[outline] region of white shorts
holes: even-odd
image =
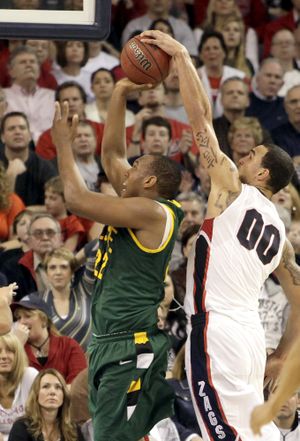
[[[255,406],[263,402],[263,382],[266,358],[264,334],[260,323],[245,325],[223,315],[212,312],[193,316],[193,326],[186,345],[186,369],[195,411],[204,441],[216,441],[220,440],[233,441],[280,441],[280,432],[273,423],[268,425],[263,428],[261,437],[253,435],[249,425],[251,412]]]

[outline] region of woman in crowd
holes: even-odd
[[[51,321],[51,311],[48,305],[37,294],[31,294],[24,297],[18,302],[11,303],[11,306],[14,316],[18,323],[15,327],[15,332],[23,343],[27,354],[30,366],[34,367],[39,371],[49,368],[57,369],[63,376],[69,385],[79,372],[87,366],[86,358],[82,349],[78,343],[73,339],[69,337],[60,335]]]
[[[92,73],[91,78],[91,89],[95,96],[95,101],[90,103],[86,104],[85,109],[86,118],[92,121],[100,123],[104,123],[106,120],[109,103],[116,83],[116,79],[112,71],[105,68],[101,68]],[[133,125],[135,121],[134,113],[127,109],[125,116],[125,123],[126,127]]]
[[[221,34],[222,33],[227,49],[226,64],[230,66],[240,70],[244,72],[249,82],[254,73],[254,68],[250,61],[246,58],[245,51],[245,26],[243,20],[239,17],[235,15],[232,15],[225,19],[220,29]]]
[[[10,333],[0,336],[0,441],[7,441],[12,424],[16,419],[24,414],[26,400],[34,379],[37,375],[38,371],[32,367],[28,367],[27,358],[24,349],[16,336]]]
[[[206,14],[206,18],[202,25],[202,29],[195,29],[195,35],[196,39],[199,43],[202,37],[203,30],[212,29],[220,32],[224,22],[229,16],[235,15],[237,17],[242,18],[241,12],[237,4],[236,0],[210,0],[207,9]],[[245,34],[245,48],[246,56],[251,62],[255,70],[257,69],[259,64],[258,49],[258,38],[256,33],[254,29],[248,28]]]
[[[88,258],[86,264],[84,273],[80,277],[79,281],[74,284],[73,280],[76,261],[72,252],[64,248],[59,248],[49,253],[46,258],[44,264],[50,286],[43,294],[41,298],[46,302],[50,309],[50,317],[52,322],[58,330],[61,333],[75,339],[80,344],[84,351],[86,351],[91,335],[91,322],[90,318],[91,298],[91,294],[94,282],[93,272],[94,264],[94,257]]]
[[[225,65],[225,61],[227,54],[227,49],[222,34],[216,31],[208,31],[204,33],[199,46],[199,58],[203,65],[198,69],[198,73],[202,81],[202,83],[210,100],[212,106],[214,118],[220,117],[223,113],[223,107],[221,101],[220,87],[225,80],[231,77],[237,77],[244,79],[246,74],[240,70]]]
[[[70,416],[70,401],[68,389],[64,379],[59,372],[54,369],[46,369],[39,373],[32,386],[25,408],[25,415],[14,423],[9,436],[9,441],[37,441],[41,440],[46,441],[83,441],[84,439],[80,432],[72,422]]]
[[[251,149],[263,142],[263,133],[262,128],[257,118],[253,117],[240,117],[232,123],[228,132],[228,139],[229,143],[232,153],[232,158],[234,162],[238,165],[240,159],[248,154]]]
[[[277,193],[273,195],[272,200],[274,203],[288,209],[291,215],[292,220],[300,221],[300,197],[299,193],[294,185],[291,182],[289,185],[282,189]]]
[[[86,63],[88,59],[88,46],[87,42],[79,41],[73,41],[63,41],[57,42],[57,50],[56,63],[53,63],[53,73],[59,85],[68,81],[75,81],[82,86],[86,93],[89,101],[94,97],[90,87],[90,74],[82,68]]]
[[[20,212],[24,210],[25,206],[23,202],[18,195],[12,192],[11,193],[10,184],[4,164],[0,160],[0,242],[7,241],[10,237],[12,233],[12,225],[15,218]]]

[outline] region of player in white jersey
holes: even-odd
[[[286,239],[283,225],[270,201],[272,195],[288,184],[294,171],[291,159],[283,150],[273,145],[260,145],[252,149],[248,155],[240,160],[238,168],[220,149],[213,127],[211,105],[187,51],[182,45],[171,37],[158,31],[144,31],[142,41],[157,45],[171,55],[179,76],[181,94],[199,151],[201,164],[207,169],[211,179],[211,191],[208,199],[207,214],[196,240],[194,249],[189,259],[187,284],[186,307],[191,314],[191,330],[187,344],[186,368],[195,410],[204,440],[251,441],[258,439],[266,441],[280,441],[279,430],[273,425],[266,426],[261,437],[255,437],[250,428],[250,413],[255,405],[263,402],[263,382],[265,366],[265,344],[263,331],[258,314],[258,295],[264,281],[274,270],[291,303],[291,319],[273,360],[272,369],[279,364],[277,357],[284,357],[294,337],[300,330],[299,316],[300,312],[300,269],[296,264],[292,246]],[[267,375],[274,375],[273,370]]]

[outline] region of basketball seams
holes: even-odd
[[[123,70],[128,78],[138,84],[152,83],[154,86],[161,82],[168,75],[169,71],[170,56],[165,52],[156,46],[141,42],[139,35],[130,39],[124,46],[122,50],[120,59]]]
[[[141,68],[134,63],[132,62],[135,61],[135,58],[132,59],[132,51],[127,49],[127,46],[124,46],[125,53],[127,57],[127,58],[131,63],[131,68],[133,67],[138,71],[144,75],[146,77],[148,77],[153,81],[157,82],[156,78],[147,73]],[[159,68],[159,72],[161,72],[160,70]],[[143,84],[142,81],[141,84]]]
[[[144,44],[141,40],[137,39],[136,39],[147,52],[147,55],[150,56],[153,61],[154,61],[157,68],[160,74],[160,80],[161,82],[163,78],[163,74],[162,70],[161,70],[159,65],[156,60],[153,56],[151,52],[149,50],[147,46],[147,45]]]

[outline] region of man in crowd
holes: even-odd
[[[26,115],[20,112],[7,113],[2,119],[1,124],[1,140],[5,147],[0,152],[0,159],[4,164],[7,169],[7,173],[11,181],[11,189],[20,196],[26,206],[38,206],[44,204],[44,185],[47,180],[56,175],[55,168],[47,161],[39,157],[35,152],[30,149],[31,136],[29,123]]]
[[[288,118],[287,122],[272,130],[271,134],[274,142],[283,148],[293,158],[298,156],[300,160],[300,85],[296,85],[289,89],[284,99],[284,105]]]
[[[293,396],[284,403],[279,412],[275,417],[274,421],[280,432],[281,436],[281,441],[295,441],[299,440],[300,436],[300,429],[298,409],[298,402],[299,404],[298,395],[297,391]]]
[[[20,258],[13,257],[5,262],[2,266],[1,270],[11,284],[14,280],[18,285],[17,300],[35,291],[43,292],[47,288],[48,283],[46,274],[42,264],[45,255],[55,249],[62,245],[60,224],[50,214],[42,213],[34,216],[30,222],[29,231],[28,245],[30,249]]]
[[[246,111],[246,116],[254,116],[258,118],[262,126],[269,130],[274,129],[287,121],[287,115],[286,115],[283,103],[283,98],[278,96],[278,93],[283,84],[283,70],[281,64],[276,59],[268,58],[263,60],[258,71],[253,80],[253,90],[250,94],[250,105]]]
[[[12,53],[9,60],[9,72],[12,82],[12,86],[8,88],[4,89],[8,105],[7,112],[18,111],[23,112],[27,117],[30,124],[31,131],[34,142],[38,140],[40,134],[51,126],[54,112],[54,91],[49,89],[38,86],[37,82],[40,75],[40,68],[37,57],[33,50],[25,46],[19,46]]]
[[[87,99],[86,94],[82,86],[75,82],[69,81],[61,84],[56,90],[55,99],[61,104],[66,101],[69,103],[69,111],[70,125],[73,115],[77,114],[81,121],[86,121],[92,125],[95,131],[97,138],[97,146],[96,151],[99,155],[103,132],[103,125],[86,119],[84,112],[85,106]],[[45,159],[52,159],[56,157],[56,150],[52,138],[50,128],[42,133],[38,140],[36,147],[36,151],[38,155]]]
[[[128,153],[131,156],[136,156],[136,152],[135,147],[140,144],[142,133],[142,126],[144,121],[153,116],[158,116],[166,118],[165,101],[165,93],[163,84],[162,83],[149,90],[144,90],[140,92],[138,101],[142,109],[136,114],[135,123],[132,132],[131,144],[129,144]],[[172,141],[169,148],[168,156],[180,163],[184,165],[188,162],[192,163],[197,152],[196,146],[193,139],[190,126],[175,119],[168,119],[172,129]]]
[[[231,149],[228,138],[228,132],[232,123],[237,119],[244,116],[249,104],[249,89],[244,80],[238,77],[231,77],[224,81],[221,86],[221,103],[223,107],[223,115],[213,120],[213,125],[220,147],[224,153],[230,157],[232,157]],[[264,129],[264,142],[271,142],[271,138],[268,132]]]

